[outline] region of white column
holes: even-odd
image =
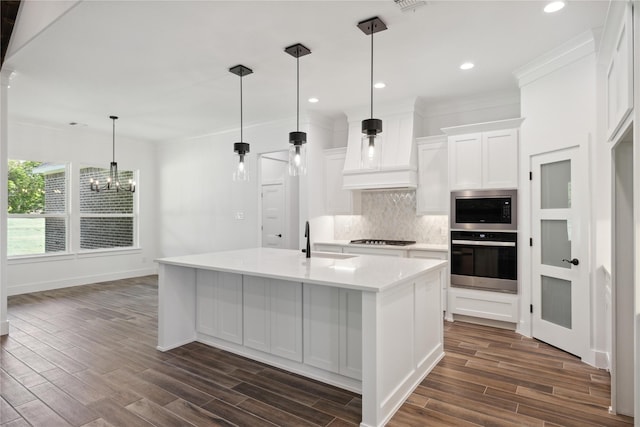
[[[160,263],[159,267],[158,304],[158,350],[165,351],[187,344],[196,340],[196,268],[182,267]]]
[[[362,366],[362,421],[359,427],[377,427],[381,422],[382,415],[380,407],[382,393],[380,384],[381,376],[381,372],[380,349],[381,345],[379,336],[381,327],[379,323],[380,319],[380,293],[362,291]]]
[[[634,356],[635,364],[635,403],[634,407],[635,425],[639,425],[640,413],[640,184],[640,73],[640,40],[640,1],[634,1],[633,5],[634,7],[633,15],[634,25],[634,59],[633,57],[634,67],[633,85],[634,89],[634,109],[633,113],[634,117],[633,165],[634,199],[634,221],[635,225],[634,236],[635,262],[635,307],[634,311],[635,323],[635,352]]]
[[[0,241],[0,335],[5,335],[9,333],[9,323],[7,319],[7,294],[8,290],[7,279],[7,191],[8,138],[8,99],[9,77],[11,72],[7,70],[3,70],[0,74],[0,236],[4,236]]]

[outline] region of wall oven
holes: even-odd
[[[451,192],[451,229],[476,230],[517,230],[517,190],[469,190]]]
[[[451,286],[509,293],[517,293],[517,232],[509,232],[451,231]]]

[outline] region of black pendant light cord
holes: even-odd
[[[115,121],[116,119],[112,117],[112,121],[113,125],[112,130],[112,145],[113,161],[115,164]]]
[[[296,107],[297,113],[297,120],[296,131],[299,131],[299,81],[299,54],[296,58],[297,74],[297,90],[296,94],[297,100],[297,109]]]
[[[243,77],[241,73],[240,78],[240,102],[240,131],[241,135],[240,142],[244,142],[243,139],[243,88],[242,81]]]
[[[371,117],[373,120],[373,96],[374,92],[373,88],[373,55],[374,51],[373,42],[373,37],[374,33],[372,30],[371,35],[371,71],[370,69],[371,76],[371,80],[370,84],[371,84],[370,88],[371,94]]]

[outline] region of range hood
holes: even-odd
[[[365,109],[348,113],[349,128],[346,159],[343,174],[343,189],[350,190],[383,189],[400,188],[417,188],[417,154],[415,142],[415,136],[420,134],[422,119],[416,104],[416,99],[387,108],[374,114],[383,121],[381,164],[380,169],[363,169],[361,165],[361,120],[369,116]]]

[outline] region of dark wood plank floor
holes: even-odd
[[[187,426],[353,426],[359,424],[361,408],[360,396],[196,343],[164,353],[155,350],[157,321],[157,277],[151,276],[8,298],[11,335],[1,338],[0,401],[0,425],[5,426]],[[445,358],[422,383],[390,422],[390,426],[546,425],[553,426],[631,425],[632,419],[608,415],[610,383],[608,374],[583,364],[575,358],[537,341],[521,337],[513,332],[462,323],[446,323],[445,328]]]

